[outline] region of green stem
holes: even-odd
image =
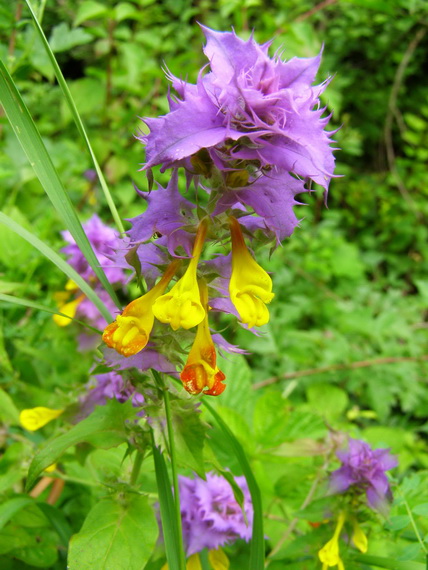
[[[142,464],[144,458],[144,454],[142,453],[137,449],[136,450],[136,455],[131,474],[130,479],[130,483],[133,487],[136,483]]]
[[[180,568],[177,570],[185,570],[186,566],[183,543],[182,526],[180,503],[180,498],[177,467],[175,442],[174,438],[170,400],[169,393],[164,383],[161,375],[156,370],[152,370],[157,383],[162,390],[164,399],[169,447],[174,495],[174,501],[176,525],[178,533],[177,540],[178,540]]]
[[[31,5],[29,0],[25,0],[27,6],[30,12],[37,31],[53,67],[56,78],[70,109],[78,130],[84,141],[93,163],[98,176],[99,181],[112,216],[120,233],[124,234],[125,230],[105,179],[98,162],[78,111],[62,72],[53,53],[42,29],[39,21]],[[42,4],[43,10],[46,0]]]

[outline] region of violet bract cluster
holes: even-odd
[[[171,168],[170,181],[165,185],[158,184],[149,192],[137,191],[148,203],[145,212],[129,221],[133,224],[118,255],[124,267],[131,265],[144,277],[148,292],[130,303],[105,330],[103,339],[111,350],[106,351],[106,362],[118,364],[112,350],[131,362],[120,367],[136,366],[145,370],[157,351],[173,370],[179,369],[184,388],[192,394],[220,395],[225,388],[225,376],[217,366],[215,344],[226,350],[237,351],[217,333],[212,337],[208,316],[210,311],[218,311],[235,316],[242,325],[252,330],[269,322],[268,305],[274,297],[272,278],[257,262],[252,250],[269,243],[274,247],[292,233],[298,222],[293,209],[298,194],[309,191],[311,180],[327,191],[334,169],[331,134],[325,128],[329,120],[319,98],[329,81],[313,86],[321,57],[282,59],[278,53],[272,59],[268,54],[270,43],[259,45],[252,36],[246,42],[231,32],[218,32],[202,27],[207,42],[204,51],[209,62],[200,71],[195,85],[166,73],[174,91],[169,96],[170,112],[161,117],[143,119],[151,132],[137,136],[146,148],[145,171],[160,164],[161,173]]]
[[[207,473],[206,480],[196,477],[192,479],[179,475],[179,482],[180,498],[183,533],[187,557],[205,549],[212,550],[234,542],[239,539],[250,540],[252,532],[253,509],[249,491],[245,477],[235,477],[235,481],[242,491],[244,496],[243,510],[236,501],[230,484],[222,477],[213,473]]]
[[[333,472],[330,477],[330,492],[342,495],[341,509],[337,517],[335,529],[332,538],[318,551],[318,556],[322,564],[322,570],[337,566],[339,570],[344,570],[344,565],[340,553],[340,540],[341,536],[352,543],[362,554],[368,551],[368,539],[358,520],[359,510],[365,506],[366,501],[370,508],[385,514],[387,510],[387,505],[392,497],[386,471],[396,467],[398,463],[396,458],[391,454],[389,449],[372,449],[370,445],[360,440],[350,438],[347,449],[337,451],[336,455],[341,462],[341,467]]]
[[[389,449],[372,449],[368,443],[355,439],[350,439],[348,449],[338,451],[336,455],[343,465],[331,474],[330,485],[333,492],[338,493],[352,492],[357,495],[365,495],[368,505],[373,509],[383,510],[383,508],[391,497],[391,493],[386,471],[396,467],[398,463],[396,457],[391,454]]]

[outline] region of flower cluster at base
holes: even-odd
[[[364,508],[366,500],[370,509],[386,513],[388,503],[392,497],[386,472],[398,465],[397,459],[392,455],[388,449],[373,449],[365,442],[355,439],[349,439],[348,449],[337,451],[336,455],[343,465],[332,473],[330,479],[330,489],[331,493],[342,495],[341,509],[337,517],[337,523],[332,537],[321,549],[318,554],[319,558],[322,563],[322,570],[336,566],[341,570],[345,568],[340,556],[339,541],[343,529],[348,523],[353,531],[348,536],[355,547],[363,553],[367,552],[368,540],[357,519],[357,514],[360,509]]]
[[[175,370],[179,368],[183,387],[191,394],[220,395],[225,388],[225,375],[217,368],[215,344],[226,350],[238,351],[218,334],[211,335],[208,320],[209,310],[234,315],[248,330],[265,325],[269,320],[268,305],[274,296],[271,276],[256,262],[251,250],[269,243],[275,246],[292,233],[298,222],[293,210],[297,194],[309,191],[310,180],[327,190],[334,168],[331,133],[324,130],[330,118],[325,116],[319,98],[329,81],[313,86],[321,56],[282,61],[277,53],[272,59],[268,55],[269,44],[258,45],[252,36],[247,42],[230,32],[218,32],[202,27],[207,40],[204,52],[209,60],[210,71],[201,70],[196,85],[167,74],[177,95],[169,95],[170,112],[164,116],[144,120],[151,131],[138,137],[146,147],[145,171],[159,164],[162,172],[172,168],[169,183],[139,194],[148,202],[144,213],[130,220],[132,226],[117,257],[124,267],[131,265],[146,282],[148,292],[130,303],[104,331],[103,341],[130,364],[121,362],[120,367],[137,366],[144,369],[155,351]],[[179,179],[179,169],[185,170],[186,198]],[[106,362],[118,362],[106,351]]]
[[[236,484],[241,488],[244,498],[243,510],[235,499],[231,485],[222,477],[213,473],[207,473],[206,480],[196,477],[192,479],[179,475],[179,482],[180,498],[183,533],[187,555],[189,556],[206,548],[210,550],[234,542],[240,538],[249,541],[252,534],[253,508],[247,483],[245,477],[235,477]]]

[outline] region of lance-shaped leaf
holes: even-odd
[[[122,308],[112,287],[101,268],[94,252],[82,227],[72,203],[61,181],[39,132],[13,80],[3,62],[0,59],[0,100],[4,108],[5,112],[21,146],[51,202],[75,240],[96,275],[117,306]]]

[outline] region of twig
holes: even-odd
[[[65,483],[66,482],[62,479],[55,478],[52,487],[46,502],[50,505],[54,505],[59,498],[63,490]]]
[[[423,27],[419,29],[410,42],[397,69],[394,80],[388,104],[388,111],[386,116],[384,132],[386,151],[389,168],[396,181],[397,186],[402,196],[418,217],[419,213],[400,175],[396,166],[395,154],[393,146],[392,135],[392,130],[393,118],[398,115],[397,102],[399,91],[403,83],[406,69],[416,48],[426,33],[427,29]]]
[[[17,25],[20,20],[22,16],[22,12],[23,8],[21,1],[18,1],[16,6],[15,17],[15,24],[12,30],[9,41],[8,52],[9,57],[11,58],[14,56],[15,50],[17,30]]]
[[[50,485],[55,481],[55,478],[51,477],[43,477],[37,484],[30,492],[29,495],[34,498],[36,498],[40,496],[45,490]]]
[[[310,489],[301,506],[299,510],[305,509],[311,502],[316,491],[318,486],[322,480],[330,462],[329,456],[319,470],[312,484]],[[296,526],[300,519],[298,517],[294,517],[280,539],[269,554],[266,562],[266,566],[268,565],[270,560],[279,552],[283,545],[287,540],[294,530]]]
[[[317,12],[335,3],[336,3],[337,0],[323,0],[323,1],[313,7],[313,8],[301,15],[296,18],[295,21],[302,21],[308,18],[313,15]]]
[[[303,370],[287,373],[280,376],[269,378],[253,385],[253,389],[256,390],[283,380],[289,380],[306,376],[341,370],[349,370],[385,364],[388,364],[402,362],[413,362],[428,361],[428,355],[422,355],[417,357],[386,357],[369,360],[360,361],[344,364],[336,364],[322,367]]]

